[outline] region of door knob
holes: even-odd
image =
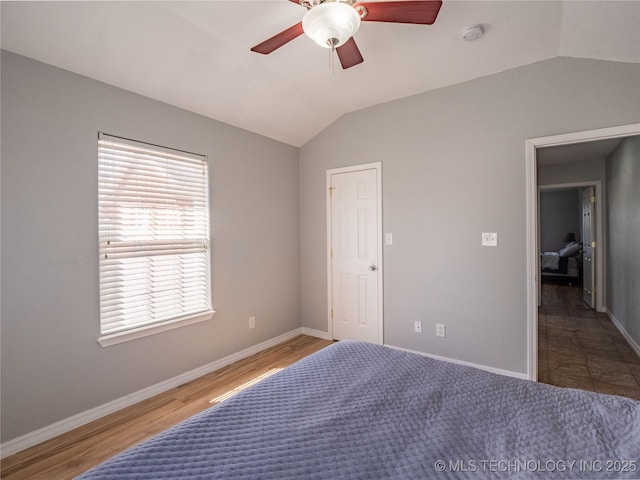
[[[370,271],[376,271],[377,269],[378,268],[374,265],[371,265],[369,268]]]

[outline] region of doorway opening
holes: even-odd
[[[554,282],[581,286],[583,290],[582,295],[583,301],[591,308],[604,313],[603,277],[603,212],[602,185],[601,180],[569,183],[538,185],[538,243],[541,254],[540,279],[538,286],[538,306],[541,305],[542,284]]]
[[[538,177],[537,173],[538,161],[538,149],[547,147],[578,144],[602,140],[640,135],[640,123],[620,126],[530,139],[526,141],[526,223],[527,227],[526,238],[527,264],[527,366],[528,378],[535,381],[538,377],[538,308],[540,297],[540,259],[538,213],[539,204],[538,193]]]

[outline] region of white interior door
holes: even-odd
[[[381,228],[379,179],[380,171],[379,167],[352,171],[328,171],[330,214],[330,286],[329,299],[333,338],[338,340],[347,339],[361,340],[373,343],[382,343],[381,271]]]
[[[593,309],[595,306],[595,258],[594,251],[596,247],[595,230],[595,191],[594,187],[585,187],[583,190],[582,209],[583,213],[582,224],[583,258],[583,301]]]

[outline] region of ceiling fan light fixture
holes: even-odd
[[[339,47],[349,40],[359,29],[361,21],[359,13],[350,5],[337,1],[327,1],[312,8],[306,13],[302,21],[302,26],[304,33],[319,45],[325,48],[335,48]]]

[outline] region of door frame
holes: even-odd
[[[603,236],[604,232],[603,227],[603,214],[602,181],[584,181],[558,184],[538,185],[538,196],[537,201],[539,206],[540,200],[540,193],[546,191],[573,188],[589,187],[591,186],[595,187],[596,207],[596,213],[595,217],[596,225],[596,251],[595,260],[596,276],[595,280],[596,290],[596,295],[595,310],[599,312],[605,312],[604,300],[604,268],[603,245],[604,247]],[[540,212],[537,208],[537,236],[538,246],[540,243]],[[541,282],[537,282],[538,306],[541,304]]]
[[[537,214],[538,210],[537,179],[537,161],[536,152],[537,148],[572,144],[614,138],[622,138],[631,136],[640,135],[640,123],[625,125],[529,139],[525,140],[526,196],[526,258],[527,318],[527,374],[529,379],[537,382],[538,302],[539,275],[538,234]]]
[[[331,256],[332,240],[332,222],[331,183],[331,176],[335,174],[346,173],[376,169],[377,185],[376,184],[377,193],[377,230],[376,234],[377,244],[377,257],[376,261],[378,276],[378,289],[377,293],[378,301],[378,344],[382,345],[384,336],[383,293],[383,281],[384,277],[383,273],[382,210],[382,162],[370,163],[330,169],[326,170],[326,203],[327,249],[326,253],[327,257],[327,309],[328,335],[330,339],[333,339],[333,319],[331,315],[331,310],[333,305],[332,272],[332,260]]]

